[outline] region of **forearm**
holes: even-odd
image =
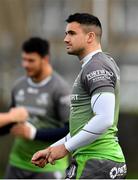
[[[0,127],[4,126],[12,122],[12,119],[9,113],[8,112],[6,113],[0,113]]]
[[[52,144],[51,147],[61,145],[66,143],[64,142],[67,142],[71,137],[69,132],[65,137]]]
[[[13,125],[17,124],[15,123],[11,123],[9,124],[4,126],[0,128],[0,135],[5,135],[9,133],[11,128],[13,127]]]
[[[58,141],[60,139],[66,136],[69,131],[69,126],[67,122],[64,126],[65,127],[57,128],[50,128],[36,129],[32,124],[28,123],[26,123],[28,127],[29,125],[30,129],[30,139],[34,140],[32,139],[38,140],[52,142]]]
[[[50,141],[54,142],[57,141],[65,136],[66,136],[69,131],[69,130],[68,126],[64,126],[66,127],[58,128],[50,128],[37,130],[36,134],[35,139],[40,140],[46,141]]]

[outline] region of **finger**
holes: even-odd
[[[52,157],[51,155],[48,159],[48,162],[53,165],[55,164],[55,161]]]
[[[48,162],[46,161],[48,160],[46,160],[42,161],[39,165],[39,167],[43,168]]]
[[[20,130],[21,126],[20,128],[20,125],[16,124],[18,125],[14,125],[11,129],[11,131],[15,131]]]
[[[21,130],[20,132],[19,129],[15,128],[13,129],[12,130],[11,128],[10,133],[12,133],[13,135],[20,134]]]
[[[50,163],[53,165],[55,165],[55,160],[54,160]]]
[[[38,164],[44,161],[46,159],[42,158],[40,158],[36,160],[31,160],[32,163],[37,164]]]
[[[19,131],[19,128],[18,127],[14,127],[13,128],[12,127],[10,131],[12,132],[17,131]]]
[[[37,160],[40,158],[41,159],[42,158],[47,159],[48,155],[49,157],[49,152],[46,148],[45,150],[41,150],[35,153],[32,158],[32,161],[36,161]]]
[[[49,157],[51,152],[49,150],[46,154],[45,158],[46,157],[47,160]]]
[[[14,129],[13,127],[10,131],[10,133],[12,133],[14,135],[16,131],[15,127]]]
[[[46,159],[42,159],[38,161],[32,161],[33,164],[42,168],[48,163]]]
[[[39,160],[40,157],[41,159],[41,153],[39,151],[35,153],[32,158],[31,161],[35,161]]]
[[[40,159],[36,161],[31,161],[32,163],[38,166],[41,166],[41,164],[45,164],[46,160],[42,158],[43,159]]]

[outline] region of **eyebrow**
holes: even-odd
[[[68,34],[76,34],[76,32],[72,30],[67,31],[65,32],[66,36]]]

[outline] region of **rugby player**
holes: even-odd
[[[47,40],[37,37],[32,37],[23,43],[22,48],[22,65],[26,72],[26,76],[24,76],[18,79],[15,84],[12,93],[12,107],[24,106],[27,110],[29,114],[29,117],[27,122],[14,125],[9,131],[16,137],[10,154],[9,163],[5,175],[5,179],[50,179],[61,178],[64,171],[68,164],[68,159],[59,160],[54,166],[50,165],[42,169],[30,163],[31,158],[34,153],[40,149],[50,145],[54,142],[60,139],[66,135],[69,131],[68,125],[69,109],[70,102],[69,95],[70,92],[67,84],[59,74],[53,70],[50,61],[50,50],[49,43]]]
[[[70,133],[65,137],[48,148],[39,151],[34,154],[31,162],[40,167],[44,167],[48,163],[54,164],[56,160],[65,157],[68,153],[72,153],[73,158],[71,163],[66,172],[66,178],[71,179],[115,179],[113,178],[121,179],[125,178],[127,170],[124,156],[116,135],[118,130],[117,128],[119,109],[119,96],[120,88],[119,90],[120,78],[119,69],[112,57],[102,52],[101,44],[102,28],[101,24],[98,18],[90,14],[84,13],[76,13],[68,17],[64,41],[66,44],[67,53],[71,55],[75,55],[79,58],[82,68],[74,83],[71,98],[70,121]]]

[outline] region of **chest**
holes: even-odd
[[[85,86],[83,82],[82,81],[81,76],[81,72],[77,77],[75,81],[74,81],[71,97],[71,104],[78,103],[76,104],[80,103],[79,104],[83,102],[84,103],[86,102],[84,101],[90,100],[90,97],[85,88]]]
[[[29,86],[23,86],[25,87],[17,88],[14,92],[14,102],[16,106],[25,106],[32,109],[47,109],[52,108],[53,104],[53,93],[49,88],[45,87],[40,88],[36,88]]]

